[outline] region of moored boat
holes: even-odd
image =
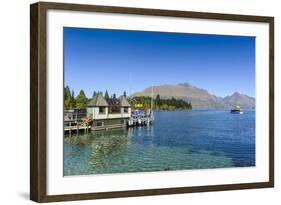
[[[230,113],[235,114],[243,114],[243,112],[240,106],[237,106],[233,107],[230,111]]]
[[[151,111],[150,109],[146,111],[142,110],[132,110],[131,118],[128,120],[127,124],[129,127],[133,126],[150,125],[153,121],[154,119],[152,109]]]

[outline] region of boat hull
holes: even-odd
[[[240,110],[231,110],[230,113],[233,114],[242,114],[244,113]]]

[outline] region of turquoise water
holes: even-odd
[[[86,135],[65,135],[64,142],[64,175],[84,175],[112,173],[139,172],[174,170],[215,168],[238,167],[244,167],[255,166],[255,111],[244,111],[243,115],[235,114],[230,114],[229,111],[213,111],[207,110],[203,111],[195,110],[193,111],[167,111],[155,112],[155,121],[153,125],[149,127],[139,127],[97,132]]]

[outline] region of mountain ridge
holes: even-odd
[[[180,83],[178,84],[168,84],[153,86],[154,98],[158,93],[161,98],[171,98],[173,97],[178,99],[182,99],[191,103],[193,108],[198,109],[229,109],[234,106],[238,105],[246,109],[255,107],[255,98],[249,96],[238,92],[237,91],[232,94],[225,97],[222,97],[209,93],[208,90],[194,86],[188,83]],[[146,88],[142,91],[134,93],[131,97],[138,96],[152,96],[152,86]]]

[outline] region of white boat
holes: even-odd
[[[235,114],[243,114],[243,112],[241,108],[239,107],[241,106],[234,106],[230,111],[230,113]]]

